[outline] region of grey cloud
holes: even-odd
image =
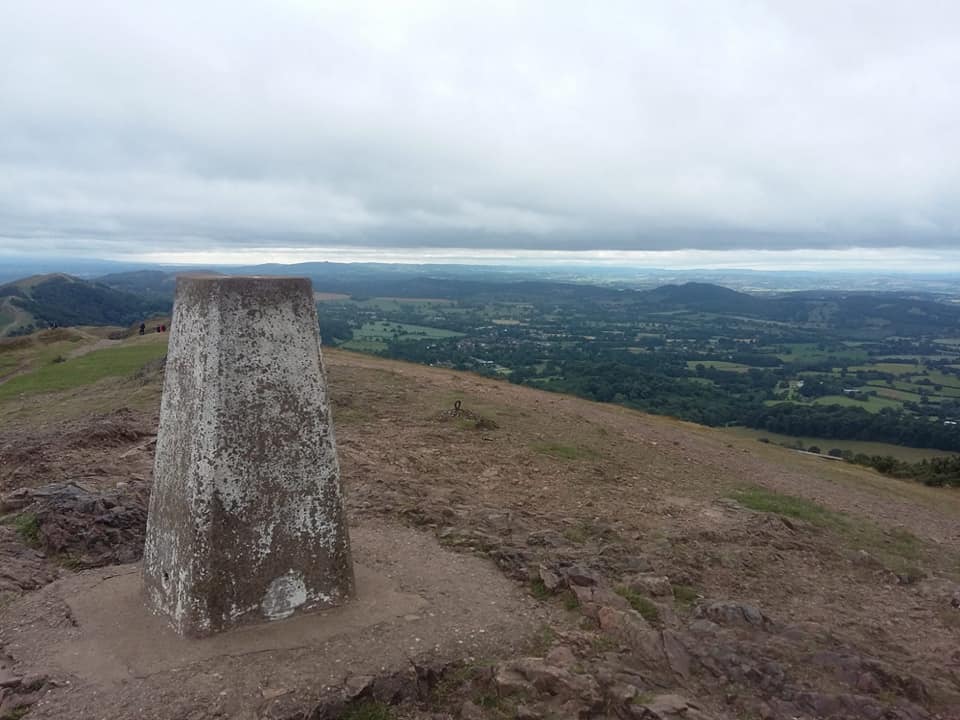
[[[52,2],[8,3],[0,27],[0,243],[13,250],[24,246],[118,254],[168,248],[358,245],[552,249],[817,248],[860,246],[956,247],[960,238],[960,10],[950,3],[784,3],[690,2],[660,3],[321,3],[313,1],[149,4]]]

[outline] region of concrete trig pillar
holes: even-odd
[[[178,277],[169,342],[155,460],[154,486],[150,501],[143,570],[147,602],[157,612],[167,616],[180,634],[195,636],[211,634],[239,624],[284,618],[294,613],[338,605],[354,594],[354,578],[342,502],[340,477],[320,349],[317,316],[310,280],[302,278],[196,276]]]

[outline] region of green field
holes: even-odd
[[[426,312],[437,306],[446,306],[452,304],[452,300],[433,298],[394,298],[378,297],[365,300],[355,301],[358,306],[393,312],[404,310],[410,310],[420,312]]]
[[[463,333],[420,325],[376,321],[378,322],[367,323],[353,333],[355,340],[381,341],[393,338],[402,339],[438,339],[454,337],[463,337]]]
[[[886,363],[882,362],[866,365],[860,365],[848,368],[850,372],[863,371],[871,371],[882,372],[897,375],[917,374],[918,366],[911,363]]]
[[[954,375],[949,375],[939,371],[929,370],[923,377],[930,380],[932,383],[942,385],[946,387],[951,387],[955,389],[960,389],[960,378]]]
[[[797,437],[740,427],[730,427],[718,431],[736,436],[736,437],[753,439],[766,438],[772,443],[792,445],[798,442],[806,449],[812,446],[818,446],[824,454],[834,448],[869,455],[891,456],[907,462],[916,462],[933,457],[945,456],[950,454],[943,451],[928,449],[912,448],[883,443],[848,440],[840,440],[809,437]]]
[[[91,352],[81,356],[58,363],[49,360],[35,366],[33,370],[14,377],[0,385],[0,401],[19,396],[69,389],[90,384],[104,378],[130,375],[150,361],[165,356],[167,335],[151,335],[126,342],[117,346]]]
[[[705,360],[702,361],[696,360],[694,361],[687,361],[687,367],[693,371],[697,365],[702,365],[706,367],[722,371],[743,372],[748,372],[752,367],[745,364],[725,361]]]
[[[872,386],[876,387],[876,391],[879,397],[901,402],[919,402],[922,396],[918,393],[905,390],[892,388],[881,386]]]
[[[817,398],[812,402],[818,405],[837,405],[855,407],[861,407],[870,412],[878,412],[882,409],[887,407],[898,408],[902,407],[902,402],[881,397],[870,397],[867,401],[862,401],[851,398],[844,395],[830,395]]]
[[[830,358],[842,359],[849,363],[856,362],[864,362],[869,358],[866,351],[856,348],[848,347],[833,349],[820,349],[817,343],[792,343],[785,345],[790,349],[790,353],[774,353],[777,357],[785,362],[806,362],[821,361]]]
[[[420,325],[378,321],[367,323],[353,331],[353,338],[340,346],[344,349],[361,352],[370,352],[374,353],[386,350],[389,340],[421,340],[442,339],[454,337],[463,337],[462,333]]]

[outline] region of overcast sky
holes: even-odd
[[[749,261],[755,248],[775,252],[767,257],[840,256],[876,262],[897,266],[906,257],[960,263],[960,3],[923,1],[639,2],[318,2],[313,0],[116,2],[0,0],[0,252],[212,260],[219,258],[313,259],[354,247],[358,257],[434,257],[462,247],[462,256],[493,257],[535,251],[612,251],[636,258],[718,256]]]

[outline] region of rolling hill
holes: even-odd
[[[130,325],[152,314],[169,311],[171,302],[164,298],[118,289],[100,282],[85,280],[63,274],[49,274],[30,277],[0,286],[0,336],[20,335],[51,326],[92,325]]]

